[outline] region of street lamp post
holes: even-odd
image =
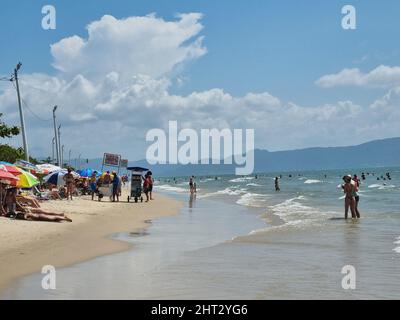
[[[64,145],[62,145],[62,146],[61,150],[62,148],[61,155],[61,166],[63,169],[64,161]]]
[[[54,136],[56,148],[56,151],[57,165],[60,165],[60,158],[59,149],[59,143],[57,131],[56,121],[56,117],[55,113],[57,109],[57,106],[54,106],[53,111],[53,116],[54,132]]]
[[[81,163],[81,154],[79,154],[78,161],[78,169],[80,169]]]
[[[19,109],[21,126],[21,130],[23,141],[23,145],[25,156],[25,160],[29,162],[29,154],[27,140],[26,133],[24,116],[21,101],[19,86],[18,77],[18,72],[22,65],[20,62],[19,62],[14,70],[14,79],[16,83],[17,96],[18,100]]]
[[[60,162],[59,165],[62,169],[63,165],[61,157],[61,130],[60,132],[61,128],[61,123],[58,127],[58,144],[59,150],[58,148]]]
[[[71,166],[71,148],[69,151],[68,165]]]
[[[53,137],[52,140],[52,157],[51,161],[54,165],[55,164],[55,160],[54,156],[55,157],[54,153],[55,149],[54,151],[55,143],[55,137]]]

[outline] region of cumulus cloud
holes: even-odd
[[[198,35],[203,28],[200,22],[202,15],[198,13],[179,14],[176,21],[166,21],[153,15],[141,17],[131,17],[124,19],[118,19],[109,15],[103,16],[100,20],[90,23],[87,28],[88,36],[84,39],[76,35],[59,41],[51,46],[51,53],[54,59],[53,66],[64,74],[74,76],[79,73],[94,81],[107,75],[111,72],[116,72],[123,78],[128,78],[135,74],[144,74],[156,78],[166,75],[184,63],[202,56],[206,53],[206,48],[202,45],[203,37]]]
[[[37,75],[25,76],[21,82],[27,102],[40,115],[51,115],[51,106],[57,102],[62,101],[57,112],[58,119],[63,125],[63,143],[76,150],[82,149],[91,156],[100,156],[103,151],[120,152],[139,158],[144,155],[146,131],[155,128],[167,129],[169,120],[177,120],[181,128],[193,128],[199,130],[203,128],[253,128],[256,132],[256,144],[257,148],[281,149],[323,145],[344,145],[387,136],[400,134],[400,130],[397,124],[400,119],[399,109],[400,95],[400,88],[393,90],[369,106],[361,106],[347,100],[320,106],[301,106],[294,103],[286,103],[266,92],[252,93],[237,97],[220,89],[214,89],[183,95],[170,94],[171,81],[166,78],[156,79],[143,75],[137,75],[128,82],[120,80],[118,75],[114,73],[99,83],[94,83],[80,75],[69,81],[61,80],[56,77]],[[27,113],[29,120],[28,132],[33,144],[48,154],[52,135],[52,123],[40,121]],[[9,88],[0,97],[0,104],[6,107],[7,118],[18,124],[18,113],[15,107],[15,91]],[[47,84],[44,95],[38,84],[43,82]]]
[[[388,88],[395,86],[400,85],[400,67],[395,66],[395,67],[381,65],[367,73],[362,72],[357,68],[348,69],[344,69],[338,73],[334,74],[325,75],[318,79],[316,82],[317,85],[324,88],[328,88],[350,86],[365,87]]]
[[[178,67],[191,59],[198,58],[206,52],[199,34],[202,28],[199,14],[185,14],[170,22],[153,16],[135,17],[119,20],[108,15],[90,24],[88,28],[88,39],[83,39],[76,36],[64,39],[52,46],[54,64],[60,73],[54,76],[43,74],[21,74],[20,83],[24,99],[36,115],[26,111],[28,137],[32,154],[40,156],[50,155],[53,131],[51,115],[52,106],[58,104],[57,119],[62,125],[62,144],[66,144],[66,150],[72,149],[73,156],[82,153],[84,157],[101,157],[102,152],[117,152],[134,159],[143,158],[147,145],[145,141],[147,130],[155,128],[167,129],[168,121],[176,120],[181,128],[193,128],[198,130],[204,128],[253,128],[256,134],[256,147],[278,150],[311,146],[329,146],[359,143],[372,139],[400,135],[399,120],[400,87],[391,89],[387,94],[370,105],[361,106],[347,100],[319,106],[301,106],[295,103],[287,102],[267,92],[250,92],[242,96],[236,96],[220,88],[213,88],[184,95],[171,94],[174,81],[170,74]],[[0,106],[8,122],[18,124],[19,120],[15,89],[5,82],[0,89]],[[369,77],[371,83],[382,77],[384,68],[375,73],[375,77]],[[359,78],[366,77],[357,72]]]

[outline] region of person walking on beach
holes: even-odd
[[[149,192],[150,200],[154,200],[152,194],[154,181],[152,177],[152,172],[150,171],[147,173],[148,177],[148,181],[149,185],[148,188]]]
[[[150,184],[151,178],[148,173],[146,173],[143,179],[143,192],[144,192],[146,196],[146,201],[144,202],[149,202],[149,194]]]
[[[66,185],[66,195],[67,201],[70,197],[70,200],[73,200],[73,195],[75,184],[75,179],[72,173],[72,172],[71,168],[68,168],[67,174],[64,175],[63,180],[65,181]]]
[[[279,179],[277,176],[275,179],[275,188],[276,192],[280,191],[279,180]]]
[[[91,192],[92,200],[94,200],[94,196],[96,192],[97,188],[97,171],[94,171],[91,176],[89,181],[90,183],[90,188]]]
[[[112,202],[115,202],[115,198],[117,198],[117,202],[119,202],[119,193],[120,179],[115,171],[113,172],[112,187]]]
[[[349,209],[351,210],[352,218],[356,220],[355,200],[356,192],[356,188],[355,184],[352,183],[352,179],[351,176],[345,176],[343,177],[344,185],[343,184],[342,187],[344,191],[345,195],[345,219],[348,219],[348,213]]]

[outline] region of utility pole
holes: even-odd
[[[18,100],[20,117],[23,142],[23,146],[25,155],[25,160],[29,162],[29,154],[27,140],[25,127],[25,123],[23,111],[21,101],[19,86],[18,77],[18,72],[22,65],[20,62],[19,62],[14,70],[14,79],[16,83],[16,87]]]
[[[63,169],[64,161],[64,145],[62,145],[61,160],[62,166],[61,166]]]
[[[79,154],[78,163],[78,169],[80,169],[81,165],[81,154]]]
[[[69,151],[68,165],[69,166],[71,166],[71,148]]]
[[[57,165],[60,165],[59,152],[59,144],[57,132],[56,119],[55,111],[57,110],[57,106],[54,106],[53,110],[53,114],[54,132],[54,136],[56,147],[56,151]]]
[[[55,164],[55,160],[54,156],[55,158],[54,151],[55,141],[55,137],[53,137],[52,140],[52,157],[51,161],[54,165]]]
[[[59,166],[62,168],[63,168],[63,165],[61,157],[61,132],[60,134],[61,127],[61,123],[58,127],[58,141],[59,151],[58,149],[59,154],[60,162]]]

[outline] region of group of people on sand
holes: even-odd
[[[99,188],[103,186],[108,187],[112,187],[112,202],[119,202],[119,198],[122,192],[122,184],[123,182],[121,176],[120,178],[115,170],[111,174],[109,170],[102,176],[98,177],[98,172],[94,171],[89,179],[90,190],[93,201],[96,193],[98,192]]]
[[[64,221],[71,222],[73,221],[62,213],[47,212],[41,209],[38,201],[33,197],[27,195],[23,195],[21,191],[18,190],[18,188],[13,187],[6,189],[0,184],[1,203],[0,204],[0,216],[1,216],[13,219],[35,221],[60,222]]]
[[[119,202],[119,198],[122,193],[122,185],[125,185],[128,181],[128,176],[126,175],[119,176],[116,171],[112,172],[108,171],[102,176],[98,177],[98,172],[94,171],[89,179],[89,183],[92,200],[94,200],[95,195],[99,192],[99,187],[108,187],[112,189],[111,196],[111,202]],[[143,186],[143,192],[146,196],[146,202],[149,202],[149,200],[153,200],[153,189],[154,181],[152,177],[152,172],[148,171],[142,178]]]

